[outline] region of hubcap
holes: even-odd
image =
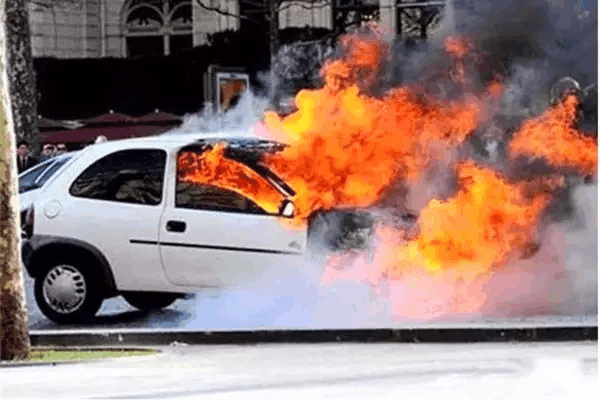
[[[74,267],[67,265],[59,265],[51,269],[45,277],[42,288],[44,299],[47,305],[54,311],[61,314],[68,314],[77,311],[82,305],[86,296],[86,284],[83,275]]]

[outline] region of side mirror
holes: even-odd
[[[570,76],[564,76],[553,83],[550,89],[550,94],[549,99],[551,104],[555,104],[556,102],[560,101],[564,93],[568,91],[573,91],[579,93],[581,97],[581,89],[580,84],[577,80]]]
[[[291,218],[293,217],[295,212],[295,208],[294,203],[290,200],[287,199],[282,202],[280,209],[280,214],[285,217]]]

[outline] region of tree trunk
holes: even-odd
[[[17,140],[27,140],[33,152],[39,152],[39,136],[37,112],[37,91],[31,44],[31,33],[27,5],[29,0],[5,0],[6,36],[7,42],[6,49],[7,53],[9,90],[12,104],[12,111],[14,128]]]
[[[421,13],[419,22],[420,32],[420,37],[423,41],[424,43],[427,39],[427,29],[429,24],[428,24],[424,9],[421,9],[420,12]]]
[[[27,312],[23,290],[23,278],[20,259],[19,242],[19,203],[17,191],[17,177],[15,137],[13,127],[11,104],[8,87],[7,60],[8,45],[7,34],[7,13],[15,3],[25,4],[21,1],[9,0],[0,0],[0,128],[2,137],[0,141],[0,360],[14,360],[27,358],[30,350],[30,341],[27,322]]]

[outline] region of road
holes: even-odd
[[[280,344],[233,346],[169,346],[156,356],[136,357],[69,365],[0,368],[0,398],[157,399],[296,399],[300,398],[323,399],[380,399],[389,398],[440,399],[444,398],[507,399],[573,399],[593,398],[597,392],[598,374],[597,343],[566,343],[396,344]]]
[[[439,327],[479,327],[488,328],[574,326],[598,326],[597,314],[583,315],[545,315],[503,319],[475,318],[466,322],[450,321],[442,322],[420,321],[414,322],[393,320],[388,315],[390,304],[380,298],[376,298],[363,284],[339,282],[326,286],[320,286],[309,276],[300,273],[295,276],[279,276],[273,280],[267,280],[233,291],[222,292],[214,291],[199,292],[186,299],[177,300],[174,304],[163,310],[143,313],[130,306],[120,296],[105,301],[94,324],[85,326],[57,325],[42,315],[33,298],[33,281],[26,277],[26,288],[30,330],[35,331],[84,329],[159,328],[171,328],[195,330],[303,329],[403,328],[424,326],[428,328]]]

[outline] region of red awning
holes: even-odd
[[[44,129],[40,129],[40,138],[42,143],[86,143],[94,141],[99,136],[104,136],[109,140],[115,140],[136,137],[142,137],[162,133],[182,123],[182,117],[173,114],[157,111],[152,113],[136,118],[120,113],[108,113],[89,119],[80,122],[85,125],[75,129],[68,129],[69,127],[58,122],[46,119],[40,119],[40,123],[43,123]]]
[[[83,124],[78,121],[68,121],[54,120],[40,116],[38,118],[38,126],[40,131],[57,131],[61,130],[72,129],[82,126]]]
[[[106,126],[102,127],[98,126],[89,126],[76,129],[63,131],[41,132],[42,143],[85,143],[95,141],[98,136],[104,136],[109,140],[114,140],[138,137],[143,137],[161,133],[166,131],[171,128],[169,126],[147,125],[137,125],[133,126]]]
[[[63,124],[62,124],[58,121],[45,118],[39,116],[38,121],[38,125],[39,129],[44,131],[51,130],[63,129],[68,128]]]
[[[147,136],[156,135],[167,131],[172,128],[171,126],[157,125],[137,125],[129,127],[130,132],[132,132],[134,137],[143,137]]]
[[[121,124],[119,125],[131,124],[135,122],[135,119],[125,114],[112,112],[110,113],[103,114],[96,117],[81,121],[86,125],[114,125]]]
[[[118,126],[113,127],[83,127],[78,129],[63,131],[47,132],[45,136],[43,133],[43,141],[49,143],[82,143],[94,141],[98,136],[102,135],[111,140],[133,137],[128,127]]]
[[[136,118],[136,124],[165,124],[174,125],[178,124],[182,122],[182,117],[177,115],[165,112],[159,111],[155,111],[155,112]]]

